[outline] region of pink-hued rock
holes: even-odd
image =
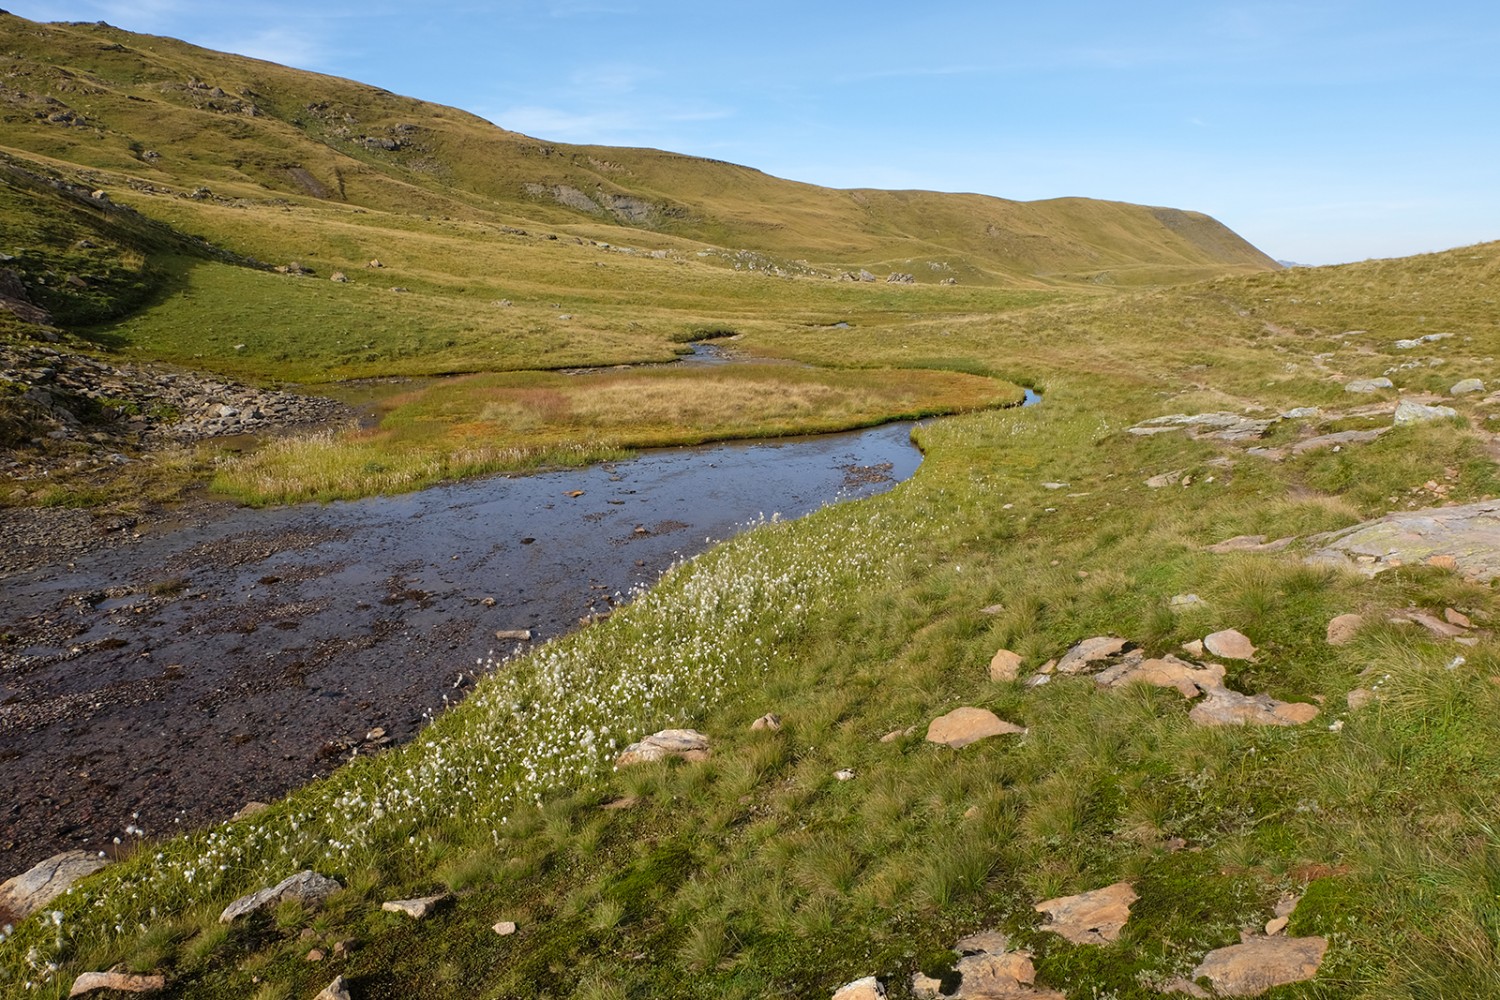
[[[994,654],[989,666],[989,676],[992,681],[1013,681],[1017,679],[1023,660],[1020,655],[1007,649],[1001,649]]]
[[[1364,623],[1364,619],[1362,615],[1354,613],[1340,615],[1330,620],[1327,627],[1326,638],[1329,645],[1339,646],[1346,644],[1352,640]]]
[[[1056,933],[1075,944],[1104,944],[1116,940],[1130,915],[1130,906],[1138,897],[1129,882],[1121,882],[1113,885],[1071,896],[1049,900],[1036,904],[1034,909],[1049,916],[1050,920],[1042,929]]]
[[[1086,672],[1091,665],[1108,659],[1121,653],[1130,642],[1118,637],[1101,636],[1083,640],[1068,650],[1056,665],[1057,672],[1064,674],[1074,674]]]
[[[1210,952],[1193,972],[1193,978],[1206,977],[1213,983],[1215,995],[1225,997],[1254,997],[1273,987],[1312,979],[1317,973],[1327,949],[1327,940],[1322,937],[1266,937],[1251,939],[1242,943]]]
[[[139,994],[158,992],[165,988],[165,978],[160,975],[135,975],[112,971],[110,972],[88,972],[80,974],[74,981],[69,993],[69,997],[76,997],[103,990]]]
[[[1227,629],[1206,636],[1203,641],[1205,649],[1213,655],[1228,659],[1247,660],[1252,659],[1257,649],[1246,636],[1234,629]]]
[[[926,737],[928,741],[943,744],[956,749],[986,738],[998,735],[1025,733],[1024,728],[1000,719],[990,711],[974,707],[961,707],[934,720],[930,723]]]
[[[885,988],[873,975],[847,984],[836,991],[833,995],[832,1000],[883,1000],[887,995]]]
[[[1191,699],[1215,689],[1222,687],[1225,674],[1224,666],[1214,664],[1198,667],[1169,654],[1161,658],[1131,660],[1109,668],[1096,675],[1095,680],[1100,686],[1117,687],[1138,683],[1177,690],[1184,698]]]
[[[1315,705],[1304,703],[1288,703],[1279,701],[1266,694],[1247,696],[1222,687],[1208,693],[1207,697],[1190,711],[1189,717],[1194,723],[1204,726],[1239,725],[1265,725],[1286,726],[1299,725],[1310,721],[1320,713]]]

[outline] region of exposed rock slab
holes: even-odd
[[[1041,929],[1059,934],[1075,945],[1105,944],[1116,940],[1130,915],[1130,906],[1138,897],[1129,882],[1121,882],[1113,885],[1075,895],[1049,900],[1036,904],[1034,909],[1048,916],[1051,920]]]
[[[1264,535],[1245,535],[1230,538],[1206,547],[1206,551],[1217,554],[1223,554],[1235,552],[1271,552],[1280,551],[1288,546],[1295,540],[1295,536],[1289,536],[1274,540],[1268,541]]]
[[[986,709],[965,706],[954,710],[933,720],[929,726],[926,737],[928,741],[945,745],[956,749],[996,735],[1019,734],[1026,732],[1023,727],[1005,721]]]
[[[1219,688],[1209,692],[1205,700],[1194,707],[1189,714],[1189,719],[1200,726],[1256,725],[1293,726],[1308,722],[1319,714],[1318,706],[1307,703],[1290,703],[1278,701],[1265,694],[1249,696],[1224,688]]]
[[[1366,430],[1351,430],[1322,435],[1299,441],[1291,446],[1291,452],[1296,456],[1312,451],[1338,447],[1351,444],[1367,443],[1375,440],[1393,428],[1387,427]]]
[[[1457,411],[1451,407],[1421,404],[1411,400],[1403,400],[1398,404],[1393,417],[1394,425],[1410,425],[1437,421],[1457,416]]]
[[[1215,412],[1194,415],[1182,414],[1170,414],[1144,421],[1128,429],[1129,434],[1147,436],[1175,430],[1186,430],[1192,437],[1205,437],[1217,440],[1232,441],[1254,440],[1261,438],[1278,418],[1258,419],[1227,412]]]
[[[1193,972],[1193,978],[1206,977],[1213,983],[1215,995],[1226,997],[1254,997],[1276,986],[1309,980],[1317,974],[1327,949],[1327,940],[1319,936],[1298,938],[1276,937],[1254,938],[1242,943],[1210,952]]]
[[[1171,655],[1163,657],[1128,661],[1109,668],[1096,675],[1095,680],[1100,686],[1116,688],[1138,683],[1177,690],[1184,698],[1191,699],[1222,687],[1225,674],[1224,666],[1213,664],[1200,667]]]
[[[1379,377],[1371,379],[1363,379],[1353,380],[1345,384],[1344,388],[1346,392],[1368,394],[1381,389],[1388,389],[1393,387],[1392,381],[1386,377]]]
[[[1075,674],[1089,671],[1091,665],[1105,661],[1121,653],[1129,644],[1128,640],[1116,637],[1103,636],[1085,639],[1069,649],[1058,662],[1056,668],[1057,672],[1065,674]]]
[[[1440,565],[1451,559],[1453,568],[1462,575],[1481,582],[1490,582],[1500,575],[1500,500],[1488,500],[1470,504],[1397,513],[1337,531],[1314,536],[1308,541],[1316,548],[1306,559],[1312,563],[1350,566],[1371,575],[1397,565],[1427,562]]]
[[[103,868],[108,862],[86,851],[67,851],[44,860],[25,872],[0,884],[0,922],[18,921],[41,909],[63,894],[78,880]]]
[[[84,972],[74,980],[68,997],[77,997],[100,991],[110,991],[135,994],[144,994],[158,992],[165,988],[165,977],[161,975],[136,975],[112,971],[108,972]]]
[[[344,887],[336,881],[308,869],[290,876],[274,886],[263,889],[238,899],[229,904],[221,914],[219,919],[221,923],[230,923],[242,916],[289,901],[295,901],[307,906],[315,906]]]
[[[637,743],[630,744],[616,759],[617,767],[660,761],[672,757],[694,762],[706,760],[710,755],[710,743],[705,735],[695,730],[687,729],[672,729],[658,732]]]
[[[913,976],[911,985],[913,996],[929,1000],[942,997],[951,1000],[1066,1000],[1064,993],[1034,986],[1036,974],[1030,953],[1023,950],[1011,951],[1006,934],[989,929],[960,939],[954,948],[962,956],[955,966],[960,981],[953,993],[943,993],[940,981],[918,973]]]

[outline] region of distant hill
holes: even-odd
[[[832,277],[842,271],[909,272],[915,281],[1034,286],[1073,283],[1135,284],[1187,280],[1216,273],[1275,269],[1275,262],[1218,222],[1200,213],[1078,198],[1020,202],[979,195],[918,191],[836,190],[776,178],[748,167],[656,150],[554,144],[506,130],[465,112],[345,80],[208,50],[167,38],[136,34],[102,24],[40,24],[4,13],[0,18],[4,73],[0,89],[0,148],[149,195],[349,205],[371,210],[554,228],[600,240],[623,229],[638,243],[645,233],[767,255]]]

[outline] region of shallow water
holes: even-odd
[[[496,640],[495,631],[528,629],[538,642],[576,628],[581,619],[608,612],[620,595],[761,516],[797,517],[832,501],[869,496],[911,476],[921,460],[904,422],[855,433],[658,451],[627,462],[523,477],[491,477],[389,498],[264,510],[227,507],[148,534],[135,543],[5,579],[0,666],[0,804],[0,878],[67,847],[109,849],[128,823],[154,834],[227,817],[247,801],[275,797],[361,752],[379,748],[378,727],[391,742],[409,739],[430,714],[461,698],[473,680],[476,659],[527,645]]]

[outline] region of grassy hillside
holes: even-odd
[[[141,190],[218,198],[340,203],[375,210],[587,230],[626,227],[651,246],[669,245],[646,236],[672,237],[761,254],[828,271],[864,267],[911,272],[922,283],[955,276],[967,283],[1037,284],[1111,276],[1116,280],[1200,275],[1225,268],[1266,269],[1273,263],[1215,221],[1194,213],[1077,199],[1031,203],[925,192],[835,191],[778,179],[749,168],[659,151],[550,144],[508,131],[465,113],[354,83],[95,24],[43,25],[5,14],[0,20],[7,83],[0,93],[0,144],[83,166]]]
[[[1237,535],[1304,536],[1388,511],[1499,495],[1492,402],[1454,397],[1458,418],[1391,430],[1375,441],[1268,460],[1246,453],[1249,444],[1125,432],[1146,417],[1217,410],[1273,416],[1296,406],[1322,408],[1273,426],[1264,444],[1383,421],[1398,395],[1442,388],[1466,375],[1495,380],[1500,326],[1475,295],[1500,269],[1500,243],[1421,258],[1218,280],[1190,287],[907,325],[898,343],[856,327],[836,332],[839,348],[872,364],[908,364],[941,348],[997,370],[1033,374],[1047,389],[1043,406],[954,417],[920,431],[927,458],[915,479],[885,496],[758,529],[680,568],[610,619],[503,665],[414,744],[355,762],[254,818],[142,848],[62,900],[56,921],[29,921],[1,949],[7,996],[65,987],[76,971],[113,965],[166,974],[170,997],[308,997],[342,973],[358,997],[827,997],[843,982],[875,973],[906,998],[912,973],[951,973],[958,936],[996,926],[1033,953],[1038,982],[1071,997],[1153,998],[1205,956],[1271,919],[1281,897],[1298,899],[1287,934],[1324,937],[1329,951],[1313,981],[1279,987],[1265,997],[1458,998],[1497,993],[1494,800],[1500,789],[1492,730],[1500,721],[1495,588],[1417,562],[1373,578],[1301,562],[1302,549],[1213,553],[1204,547]],[[1251,661],[1224,660],[1232,689],[1317,706],[1314,721],[1288,727],[1201,728],[1172,689],[1106,689],[1087,676],[1027,681],[1084,636],[1120,635],[1159,655],[1224,627],[1242,630],[1260,650]],[[1044,930],[1033,903],[1123,880],[1139,895],[1118,943],[1075,946]],[[320,910],[290,904],[233,929],[215,921],[227,900],[309,866],[347,885]],[[714,741],[710,760],[611,769],[617,747],[666,726],[694,726]],[[959,705],[982,706],[1028,730],[954,751],[923,740],[927,722]],[[1462,615],[1469,646],[1390,620],[1413,609]],[[828,349],[829,333],[746,335],[757,351],[791,356]],[[380,900],[448,891],[455,897],[423,923],[379,911]],[[987,663],[1002,646],[1022,656],[1019,680],[991,680]],[[1397,387],[1372,397],[1345,392],[1344,382],[1389,371]],[[1327,622],[1352,611],[1365,621],[1345,646],[1325,641]],[[783,716],[781,731],[751,731],[750,722],[768,710]],[[1452,334],[1414,350],[1394,342],[1430,332]],[[1353,688],[1374,689],[1362,708],[1345,700]]]

